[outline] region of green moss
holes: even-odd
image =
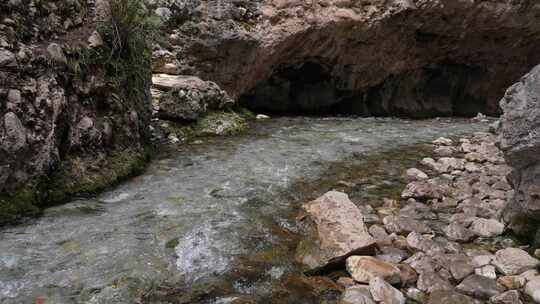
[[[151,154],[150,149],[146,149],[142,153],[129,150],[117,151],[113,152],[109,155],[104,155],[95,159],[78,156],[70,156],[64,160],[60,169],[56,171],[48,181],[42,185],[44,192],[44,199],[41,205],[49,205],[64,201],[76,194],[95,194],[117,183],[126,178],[142,172],[150,158]]]
[[[179,243],[179,241],[176,237],[175,239],[169,240],[165,245],[165,247],[169,249],[174,249]]]
[[[246,122],[245,118],[238,114],[234,112],[219,112],[211,112],[199,120],[194,128],[194,133],[198,136],[228,135],[234,135],[238,134],[244,130],[246,126]]]
[[[22,215],[35,215],[39,213],[39,209],[37,205],[38,200],[35,192],[28,190],[21,190],[12,195],[3,194],[0,198],[0,224],[11,222],[16,220]]]

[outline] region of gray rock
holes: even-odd
[[[369,284],[369,288],[373,298],[378,302],[381,302],[387,304],[405,304],[405,298],[401,292],[393,287],[387,282],[383,279],[379,277],[376,277],[371,280]]]
[[[89,47],[93,48],[97,48],[102,46],[103,44],[104,43],[102,38],[98,31],[94,31],[88,39],[88,43]]]
[[[470,229],[463,227],[465,226],[459,223],[455,222],[447,226],[444,230],[445,235],[451,240],[453,241],[462,242],[468,242],[474,238],[475,234]]]
[[[209,109],[220,109],[233,102],[225,91],[221,90],[218,85],[213,82],[208,81],[204,81],[199,78],[192,76],[157,74],[152,79],[154,87],[159,90],[165,91],[158,100],[159,110],[158,115],[163,118],[169,119],[188,120],[196,120]]]
[[[354,286],[347,287],[343,293],[341,298],[339,304],[376,304],[372,297],[368,286],[360,285],[352,285]]]
[[[49,56],[51,60],[57,63],[67,64],[67,59],[61,46],[55,43],[52,43],[48,45],[47,50]]]
[[[453,286],[448,280],[442,277],[437,273],[436,274],[433,270],[420,273],[417,284],[418,289],[429,294],[437,290],[452,290]]]
[[[494,280],[498,277],[496,275],[496,270],[494,266],[492,265],[487,265],[480,268],[475,269],[475,274],[483,276]]]
[[[469,257],[465,256],[459,256],[459,257],[451,259],[445,264],[447,269],[449,270],[455,280],[459,282],[471,274],[475,271],[472,261]]]
[[[535,258],[531,256],[525,251],[521,249],[517,248],[506,248],[496,252],[494,261],[492,263],[496,266],[498,271],[505,275],[515,275],[520,274],[528,270],[533,269],[539,265],[539,261]]]
[[[486,237],[492,237],[500,235],[504,232],[504,228],[505,228],[504,224],[494,219],[490,219],[478,218],[471,224],[470,230],[475,234],[479,236]]]
[[[368,230],[369,232],[376,241],[379,246],[388,246],[392,244],[392,240],[384,228],[378,225],[371,225]]]
[[[464,279],[456,288],[456,290],[464,294],[471,296],[475,298],[486,299],[486,300],[492,297],[497,295],[501,292],[498,286],[497,287],[497,282],[493,279],[486,278],[486,277],[474,274]]]
[[[27,145],[26,134],[26,130],[19,119],[16,114],[12,112],[9,112],[4,115],[4,124],[5,132],[6,136],[2,142],[2,148],[10,153],[14,153],[22,149]]]
[[[390,263],[398,264],[399,263],[405,259],[409,257],[409,253],[406,251],[395,247],[387,246],[383,246],[385,247],[380,247],[381,253],[376,256],[377,259]],[[379,242],[376,243],[379,244]]]
[[[334,191],[330,191],[317,199],[303,205],[302,208],[305,213],[299,220],[299,224],[307,234],[298,246],[297,253],[297,260],[309,267],[309,269],[315,271],[320,270],[335,263],[343,263],[348,256],[355,255],[371,255],[374,253],[375,241],[368,232],[363,220],[363,213],[349,199],[346,193]]]
[[[410,248],[422,251],[429,254],[444,253],[444,249],[440,245],[436,243],[431,239],[420,234],[416,232],[410,232],[406,238],[407,244]]]
[[[410,181],[417,181],[424,180],[429,178],[427,174],[420,170],[416,168],[411,168],[406,171],[406,175]]]
[[[0,49],[0,67],[15,67],[17,66],[17,62],[15,54],[5,49]]]
[[[531,280],[525,285],[524,292],[529,296],[536,302],[534,303],[540,303],[540,277],[536,277],[535,279]]]
[[[510,290],[499,295],[491,297],[489,300],[490,303],[495,304],[522,304],[521,300],[520,299],[520,295],[518,291],[516,290]]]
[[[507,162],[514,169],[509,177],[515,189],[514,196],[511,203],[506,207],[505,218],[511,223],[510,227],[515,231],[526,236],[534,235],[539,226],[535,220],[540,217],[540,168],[540,118],[540,69],[540,65],[534,68],[517,83],[508,89],[500,104],[504,112],[501,118],[500,146]]]
[[[445,146],[449,146],[453,145],[453,141],[451,139],[443,137],[440,137],[438,138],[432,142],[435,145]]]
[[[171,19],[172,13],[170,9],[165,7],[160,7],[155,10],[156,15],[160,17],[162,21],[167,21]]]
[[[427,299],[427,295],[423,292],[416,288],[412,287],[411,287],[406,290],[406,297],[416,302],[421,303],[425,303]]]
[[[396,216],[390,215],[392,216],[386,216],[383,220],[386,230],[391,233],[402,234],[406,234],[411,232],[424,233],[428,233],[432,230],[425,224],[420,221],[414,219],[409,217],[401,216]]]
[[[480,304],[480,302],[472,298],[462,294],[456,292],[452,290],[437,290],[431,293],[427,304]]]

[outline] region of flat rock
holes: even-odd
[[[321,270],[330,264],[340,264],[344,263],[346,258],[352,255],[374,255],[375,241],[368,232],[363,220],[363,213],[349,199],[346,193],[334,191],[330,191],[317,199],[302,206],[305,215],[299,218],[299,224],[306,234],[306,236],[300,243],[297,249],[297,260],[307,266],[311,272]]]
[[[387,231],[391,233],[402,234],[407,234],[411,232],[424,233],[428,233],[432,231],[427,225],[420,221],[410,217],[389,215],[383,218],[383,223]]]
[[[531,256],[525,251],[521,249],[517,248],[506,248],[496,252],[494,261],[492,262],[496,267],[498,271],[505,275],[515,275],[520,274],[526,271],[534,268],[539,265],[539,261],[535,258]]]
[[[346,266],[347,270],[351,275],[355,281],[362,283],[369,283],[374,277],[380,277],[392,284],[400,283],[400,269],[396,265],[379,260],[370,256],[349,256],[346,261]]]
[[[369,284],[369,288],[373,298],[378,302],[381,302],[385,304],[405,304],[405,297],[400,291],[393,287],[387,282],[383,279],[379,277],[376,277],[371,280]]]
[[[492,237],[500,235],[504,232],[504,228],[505,228],[504,224],[494,219],[490,219],[478,218],[471,224],[470,230],[477,235],[483,237]]]
[[[368,286],[360,285],[355,285],[349,287],[345,289],[340,300],[339,304],[376,304],[372,297]]]
[[[464,294],[471,296],[475,298],[486,299],[486,300],[494,296],[499,295],[500,291],[495,280],[484,277],[479,275],[473,274],[463,280],[456,288],[456,290]]]

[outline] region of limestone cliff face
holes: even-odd
[[[509,88],[501,102],[501,106],[504,111],[501,121],[501,145],[508,163],[514,168],[510,176],[515,192],[513,200],[505,215],[507,220],[511,223],[514,230],[530,238],[536,238],[536,245],[540,245],[540,121],[540,66],[536,66],[516,84]]]
[[[499,113],[498,101],[506,88],[540,60],[540,3],[532,0],[509,1],[501,0],[486,1],[442,0],[278,0],[240,1],[194,0],[190,1],[171,1],[152,2],[163,9],[170,8],[164,16],[169,22],[169,43],[155,50],[155,71],[180,74],[193,74],[218,83],[235,99],[241,99],[245,104],[262,110],[291,111],[326,109],[349,113],[382,115],[397,114],[420,116],[435,115],[472,115],[479,111],[492,114]]]
[[[37,210],[36,206],[63,199],[67,195],[82,192],[92,192],[107,185],[128,174],[139,165],[143,157],[150,114],[149,86],[150,82],[149,65],[140,67],[143,85],[129,94],[124,90],[125,80],[111,76],[110,65],[117,64],[122,60],[120,56],[112,57],[109,62],[95,60],[106,49],[108,37],[101,37],[95,29],[104,22],[103,16],[98,14],[93,0],[61,0],[51,1],[11,0],[0,2],[0,222],[12,219],[14,215],[24,212]]]

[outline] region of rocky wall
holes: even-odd
[[[149,55],[140,50],[142,63],[149,62],[132,68],[129,73],[124,71],[118,72],[113,68],[129,69],[130,62],[122,51],[114,48],[106,31],[109,21],[107,2],[87,0],[64,0],[48,1],[26,0],[11,0],[0,3],[0,151],[0,223],[15,220],[19,215],[38,212],[39,208],[63,200],[72,195],[84,193],[93,193],[141,169],[147,156],[148,128],[151,107],[149,90],[150,84]],[[140,84],[138,88],[127,88],[128,82]]]
[[[215,81],[236,100],[242,97],[243,104],[254,109],[280,112],[317,111],[329,109],[340,112],[373,115],[405,115],[426,114],[421,116],[450,115],[474,115],[479,111],[489,114],[499,114],[498,101],[506,88],[540,60],[540,3],[530,0],[508,1],[402,0],[349,0],[285,1],[277,0],[255,1],[152,1],[156,10],[168,23],[168,39],[154,50],[154,71],[162,73],[195,75],[205,80]],[[309,63],[318,67],[313,76],[302,72]]]

